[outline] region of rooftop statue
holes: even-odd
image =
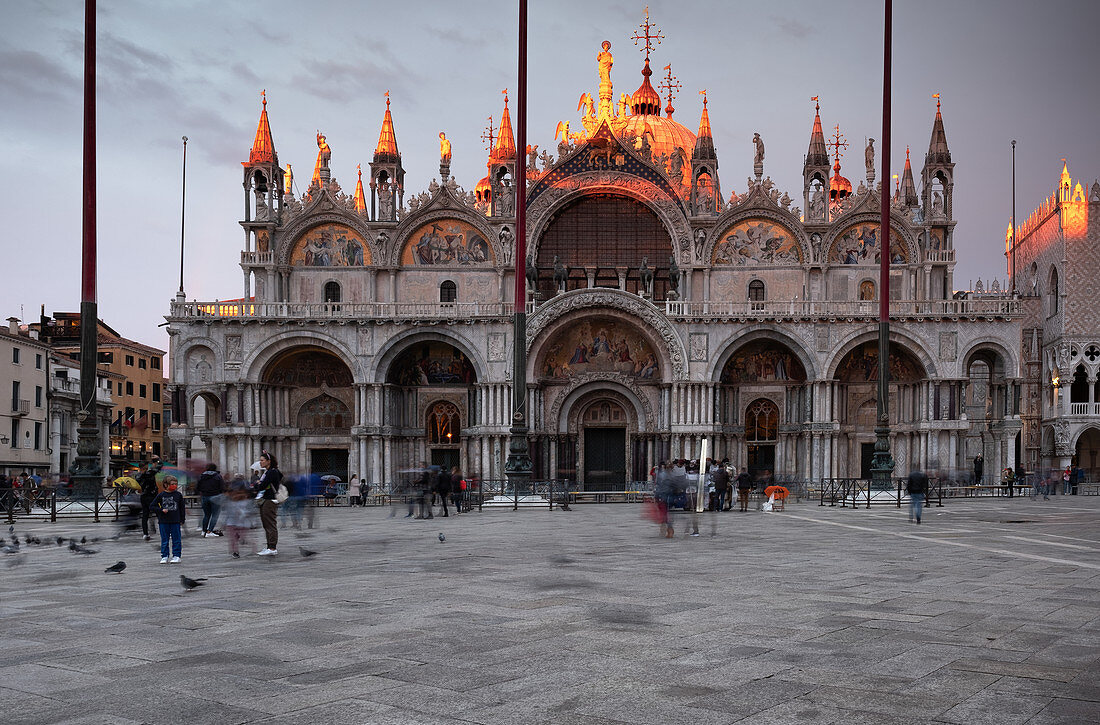
[[[441,131],[439,133],[440,144],[441,164],[450,164],[452,155],[451,150],[451,143],[445,136],[445,132]]]
[[[874,175],[874,157],[875,153],[874,146],[875,139],[870,138],[867,146],[865,150],[865,163],[868,176]]]
[[[762,164],[765,156],[765,150],[763,141],[759,133],[754,133],[753,142],[755,147],[754,164]]]
[[[331,157],[331,150],[324,135],[318,131],[317,136],[317,143],[319,150],[318,162],[320,168],[327,168]]]

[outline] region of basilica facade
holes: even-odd
[[[896,475],[915,469],[967,469],[980,451],[991,473],[1020,462],[1029,469],[1060,462],[1073,443],[1048,451],[1040,443],[1050,413],[1027,408],[1048,392],[1024,358],[1029,298],[998,289],[956,295],[952,157],[938,103],[918,180],[908,157],[890,206],[889,250],[882,250],[873,146],[865,150],[866,177],[854,185],[842,175],[837,142],[830,156],[818,108],[810,120],[803,189],[782,191],[765,174],[764,140],[757,138],[753,175],[723,196],[705,96],[698,125],[684,127],[652,86],[648,51],[637,91],[613,96],[609,42],[597,54],[598,97],[583,95],[581,124],[558,123],[558,153],[516,148],[506,99],[484,178],[466,193],[449,173],[449,142],[441,142],[440,177],[419,194],[408,193],[388,97],[370,173],[347,195],[331,175],[328,141],[318,134],[318,155],[308,191],[297,196],[275,150],[266,101],[243,173],[245,206],[241,255],[243,289],[213,303],[175,299],[169,314],[175,455],[209,457],[227,472],[245,471],[263,448],[278,455],[284,472],[357,474],[374,483],[390,482],[421,461],[458,467],[486,479],[502,479],[511,422],[517,163],[526,166],[527,406],[534,476],[596,489],[642,480],[660,459],[697,457],[704,437],[714,457],[797,480],[868,476],[875,435],[880,254],[889,254],[891,315],[889,410]]]

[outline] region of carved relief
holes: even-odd
[[[487,360],[490,362],[501,362],[506,360],[506,338],[505,333],[494,332],[489,334],[487,340]]]
[[[242,337],[239,335],[229,335],[225,337],[226,345],[226,361],[231,362],[240,363],[242,356]]]
[[[955,361],[957,356],[957,333],[953,332],[941,332],[939,336],[939,356],[942,361]]]
[[[705,362],[708,358],[708,333],[691,333],[689,336],[689,359],[693,362]]]

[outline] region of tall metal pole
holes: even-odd
[[[1015,158],[1016,140],[1011,140],[1012,152],[1012,238],[1010,250],[1011,268],[1011,293],[1014,298],[1017,290],[1016,275],[1016,257],[1017,235],[1017,227],[1015,219],[1016,204],[1015,167]]]
[[[188,140],[187,136],[182,136],[183,146],[181,209],[181,230],[180,253],[180,280],[179,284],[178,297],[185,298],[184,285],[184,266],[185,212],[186,184],[186,153]]]
[[[872,464],[872,477],[877,490],[886,490],[890,488],[890,481],[895,465],[890,453],[889,400],[888,363],[889,359],[890,235],[890,191],[887,183],[880,182],[881,189],[880,204],[880,293],[878,349],[878,383],[876,439]],[[891,109],[891,52],[892,30],[892,0],[885,0],[884,56],[882,131],[882,173],[880,179],[890,179]]]
[[[508,454],[505,464],[505,473],[516,494],[529,483],[532,471],[532,462],[529,455],[528,432],[526,409],[527,396],[526,385],[526,281],[525,271],[526,251],[526,166],[525,162],[527,114],[527,0],[519,0],[517,112],[516,140],[517,144],[516,175],[516,209],[514,310],[513,319],[513,407]]]
[[[102,447],[99,421],[97,413],[97,344],[98,322],[96,284],[96,81],[95,73],[96,47],[96,0],[85,0],[84,107],[83,140],[82,258],[81,307],[80,408],[78,416],[77,454],[70,470],[74,486],[74,495],[92,497],[98,494],[103,480],[100,452]]]

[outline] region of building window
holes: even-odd
[[[11,431],[10,435],[11,443],[11,448],[16,449],[19,445],[20,421],[17,419],[11,419]]]
[[[441,401],[432,406],[428,413],[427,422],[427,430],[430,444],[458,444],[460,431],[459,413],[457,408],[453,403]]]
[[[748,290],[748,298],[751,310],[763,310],[766,297],[766,292],[764,283],[760,280],[754,280],[749,283]]]
[[[21,390],[19,381],[13,381],[12,386],[12,410],[16,412],[19,408],[19,398]]]
[[[440,303],[454,303],[457,299],[457,288],[456,283],[450,280],[445,280],[440,286]]]
[[[147,397],[147,386],[144,384],[139,384],[139,397],[143,398]]]
[[[138,361],[138,365],[139,369],[146,369],[147,367],[147,360],[144,358],[139,358]]]
[[[125,384],[125,394],[133,396],[134,392],[134,386],[132,381],[127,381]]]
[[[337,303],[341,302],[341,289],[339,284],[334,281],[329,281],[324,285],[323,294],[325,303]]]
[[[152,413],[150,417],[150,425],[153,432],[159,432],[161,429],[161,414],[157,413]]]
[[[160,443],[155,441],[152,444],[152,453],[155,457],[160,455]]]
[[[36,369],[42,369],[43,365],[43,356],[40,354],[36,354],[36,363],[35,365]]]
[[[106,388],[108,392],[113,392],[113,381],[107,378],[106,383]]]
[[[35,407],[41,408],[43,404],[43,390],[42,386],[35,386]]]
[[[152,383],[152,402],[161,402],[161,385],[158,383]]]
[[[20,364],[20,349],[16,347],[13,347],[12,352],[12,364]]]
[[[42,447],[42,422],[34,422],[34,449],[39,451]]]
[[[151,358],[151,368],[157,370],[161,369],[161,362],[159,358]]]
[[[108,351],[106,352],[100,351],[97,356],[99,365],[100,364],[112,365],[114,360],[113,356],[113,352]],[[71,356],[74,360],[79,360],[79,354],[75,354]]]
[[[135,357],[132,355],[125,355],[125,365],[128,366],[133,367],[135,363]]]
[[[1059,278],[1057,270],[1052,267],[1050,275],[1049,292],[1049,315],[1053,316],[1059,313]]]

